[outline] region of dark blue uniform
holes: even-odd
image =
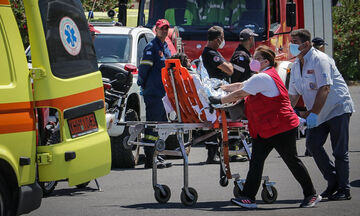
[[[161,78],[161,70],[165,65],[165,59],[171,57],[171,53],[166,42],[163,43],[156,37],[145,47],[142,60],[140,62],[138,78],[137,84],[142,87],[142,91],[144,96],[150,96],[148,95],[154,96],[161,97],[165,96],[165,92]]]
[[[165,59],[171,57],[171,53],[166,42],[163,43],[156,37],[145,47],[142,60],[140,62],[137,84],[142,87],[142,93],[144,97],[144,101],[146,106],[146,121],[167,121],[167,116],[163,104],[162,99],[165,95],[165,91],[163,85],[161,77],[161,70],[165,65]],[[145,141],[153,142],[158,139],[158,134],[150,130],[145,130]],[[145,147],[144,149],[149,165],[151,163],[153,148],[149,147]]]

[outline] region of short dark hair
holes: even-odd
[[[222,31],[223,33],[223,28],[219,26],[211,26],[213,27],[209,28],[207,33],[208,41],[212,41],[216,39],[221,36]]]
[[[295,36],[300,38],[301,42],[303,43],[307,41],[311,42],[311,34],[308,30],[304,29],[296,29],[298,30],[293,30],[290,34],[291,37],[295,37]]]
[[[184,53],[178,53],[174,54],[174,55],[169,58],[171,59],[179,59],[182,66],[187,68],[188,56]]]

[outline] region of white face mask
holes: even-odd
[[[219,46],[219,49],[222,49],[225,45],[225,40],[223,40]]]

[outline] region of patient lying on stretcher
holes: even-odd
[[[171,59],[179,59],[182,66],[186,68],[193,79],[194,84],[198,95],[203,107],[210,107],[208,97],[211,96],[224,96],[228,94],[227,92],[220,88],[220,86],[228,84],[226,81],[214,78],[210,78],[205,68],[202,63],[201,58],[197,71],[192,67],[190,59],[183,53],[178,53],[171,57]],[[232,120],[245,119],[243,109],[243,103],[234,103],[230,104],[212,105],[213,108],[226,108],[229,113]],[[210,109],[205,109],[206,119],[214,123],[217,117],[215,112],[210,112]],[[168,114],[175,112],[171,105],[167,96],[163,98],[165,108]],[[198,113],[202,112],[199,107],[195,105],[191,107]]]

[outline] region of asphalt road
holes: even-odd
[[[87,215],[91,216],[106,215],[152,215],[156,216],[167,215],[241,215],[318,215],[347,215],[351,216],[359,215],[360,209],[360,132],[359,128],[360,118],[360,86],[351,86],[350,90],[357,110],[352,116],[350,124],[350,176],[352,199],[348,201],[322,201],[315,208],[307,209],[298,208],[303,197],[301,188],[276,152],[272,152],[267,159],[263,175],[268,175],[271,181],[275,181],[278,194],[277,202],[270,204],[266,204],[261,200],[260,191],[257,196],[258,210],[246,210],[232,204],[230,200],[233,196],[233,187],[232,180],[227,187],[220,187],[219,182],[219,165],[205,165],[206,151],[204,147],[195,147],[191,149],[189,172],[189,186],[195,188],[199,195],[197,204],[193,207],[186,207],[180,203],[180,195],[183,184],[183,173],[182,160],[172,160],[174,166],[170,168],[159,170],[158,182],[169,186],[172,194],[168,204],[158,204],[155,199],[151,179],[151,170],[145,169],[140,165],[133,169],[122,169],[112,170],[110,174],[98,179],[103,192],[97,192],[94,180],[90,183],[88,188],[82,190],[68,187],[66,182],[60,182],[51,196],[44,198],[39,209],[29,214],[33,216],[37,215],[41,216],[50,215],[54,216],[61,215]],[[317,192],[321,193],[326,187],[326,183],[311,157],[301,157],[311,176]],[[231,163],[232,172],[240,172],[241,177],[245,179],[248,168],[248,162]],[[305,153],[304,145],[305,139],[300,139],[298,143],[298,150],[300,157]],[[329,139],[325,145],[328,151],[330,150]]]

